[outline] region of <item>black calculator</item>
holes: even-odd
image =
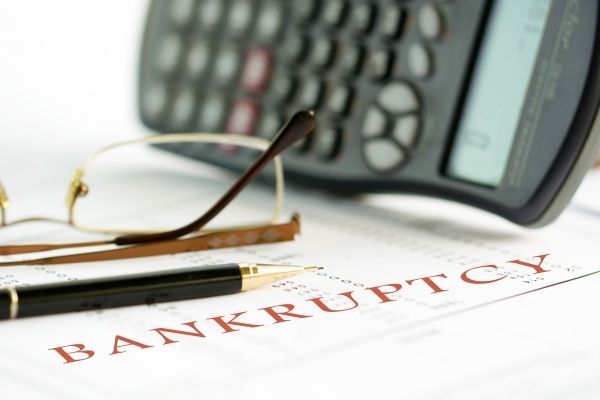
[[[334,190],[356,193],[374,191],[411,192],[451,199],[491,211],[521,225],[540,226],[553,221],[568,202],[598,152],[600,133],[596,119],[600,97],[598,24],[600,7],[596,1],[550,0],[152,0],[147,18],[140,65],[139,106],[142,122],[157,132],[222,132],[271,138],[286,119],[298,110],[315,110],[318,131],[284,155],[286,174],[299,181]],[[189,145],[169,147],[170,151],[235,170],[245,169],[256,156],[248,153],[230,154]]]

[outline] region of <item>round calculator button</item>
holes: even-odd
[[[259,37],[265,40],[273,40],[279,36],[283,25],[284,18],[282,4],[278,1],[272,1],[265,4],[264,5],[259,15],[257,25],[257,30]]]
[[[327,38],[321,37],[316,39],[314,43],[312,48],[311,61],[313,65],[324,68],[330,65],[333,59],[335,51],[335,43],[331,40]]]
[[[417,111],[419,107],[418,99],[415,90],[405,82],[401,81],[395,81],[384,86],[380,89],[377,95],[377,100],[384,110],[393,114],[399,114]]]
[[[228,24],[229,31],[236,36],[241,36],[245,34],[248,30],[252,22],[253,15],[253,11],[252,4],[247,0],[236,0],[231,6],[229,11]]]
[[[386,78],[389,74],[391,70],[394,59],[393,53],[389,50],[380,50],[371,56],[369,60],[368,67],[368,73],[372,80],[382,80]]]
[[[260,113],[260,105],[251,99],[238,99],[232,104],[226,126],[226,132],[248,136],[254,133],[257,125]]]
[[[304,80],[301,87],[300,98],[300,102],[302,106],[308,109],[316,109],[319,105],[322,99],[324,91],[324,85],[322,81],[315,77],[309,77]]]
[[[416,141],[419,127],[419,117],[415,114],[407,114],[409,115],[404,115],[396,119],[392,133],[393,138],[401,145],[407,148],[413,147]]]
[[[334,88],[331,93],[328,100],[328,105],[330,110],[334,113],[340,115],[345,115],[349,110],[351,103],[352,103],[353,93],[352,89],[349,86],[341,85]]]
[[[241,56],[235,48],[228,46],[224,46],[221,50],[216,59],[215,64],[215,77],[218,82],[222,84],[232,84],[234,81],[240,67],[241,61]]]
[[[178,27],[183,28],[187,27],[190,23],[192,18],[195,5],[195,0],[176,0],[168,2],[171,7],[171,15],[173,23]]]
[[[164,85],[154,85],[144,91],[141,100],[142,111],[144,116],[152,120],[158,120],[164,113],[168,98],[168,94]]]
[[[304,23],[311,22],[316,15],[320,1],[321,0],[302,0],[300,1],[294,1],[294,12],[298,21]]]
[[[373,4],[366,3],[362,3],[354,6],[352,10],[351,21],[352,28],[355,32],[364,33],[368,33],[372,28],[375,16],[376,9]]]
[[[388,172],[399,166],[405,160],[406,156],[403,150],[392,140],[384,138],[378,138],[376,139],[371,139],[363,144],[363,152],[367,165],[377,172]]]
[[[418,26],[421,33],[426,39],[434,40],[440,37],[442,32],[443,26],[442,17],[438,9],[434,4],[429,3],[422,6],[418,12]]]
[[[325,25],[333,28],[338,27],[342,25],[345,17],[347,6],[346,0],[328,0],[324,6],[322,13],[322,18]],[[296,0],[299,1],[306,1],[304,0]]]
[[[291,35],[288,36],[283,47],[284,57],[289,63],[294,64],[301,62],[306,54],[308,46],[308,41],[305,37],[300,34],[296,32],[291,32]]]
[[[408,61],[409,67],[412,73],[415,77],[422,78],[427,77],[431,72],[432,65],[431,56],[429,52],[425,46],[419,43],[414,43],[409,47],[408,54]]]
[[[382,9],[382,20],[379,24],[379,31],[382,36],[388,39],[394,39],[398,37],[402,29],[405,18],[405,12],[399,5],[391,4]]]
[[[275,112],[266,112],[263,116],[259,125],[257,136],[261,137],[268,140],[271,140],[282,126],[284,122],[283,117],[279,113]]]
[[[187,62],[186,68],[186,72],[189,77],[193,79],[198,79],[202,77],[206,72],[211,58],[211,51],[210,46],[205,40],[201,40],[194,43],[189,52]]]
[[[271,91],[275,96],[278,101],[283,102],[289,101],[293,96],[296,86],[296,80],[292,76],[284,74],[278,74],[274,79],[271,84]]]
[[[224,2],[221,0],[205,0],[200,6],[198,10],[198,14],[200,23],[200,29],[206,32],[212,31],[218,26],[221,21],[223,17],[224,11]]]
[[[227,110],[227,102],[221,95],[210,95],[207,99],[201,111],[198,123],[201,130],[216,131],[221,130]]]
[[[344,75],[354,75],[359,73],[364,57],[365,52],[363,48],[359,45],[344,45],[340,50],[339,63],[339,67],[341,71]]]
[[[341,130],[337,128],[332,127],[328,127],[318,132],[318,133],[314,139],[314,151],[318,157],[324,160],[329,161],[336,157],[339,151],[341,143]]]
[[[179,64],[179,61],[182,54],[182,42],[180,37],[174,33],[164,38],[160,45],[157,62],[158,68],[162,73],[168,74],[173,73]]]
[[[368,108],[363,121],[362,132],[362,136],[365,138],[371,138],[381,136],[385,133],[387,125],[387,119],[385,113],[376,106],[373,105]]]
[[[195,109],[195,95],[191,89],[184,89],[176,95],[171,113],[170,124],[170,128],[174,130],[188,129]]]
[[[263,92],[266,88],[271,78],[273,62],[273,56],[270,49],[264,48],[250,48],[247,52],[240,80],[241,87],[248,92],[259,93]]]

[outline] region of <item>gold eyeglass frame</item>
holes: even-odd
[[[236,246],[292,240],[299,231],[300,220],[296,213],[288,222],[277,223],[283,210],[284,184],[283,166],[279,154],[296,142],[314,131],[316,122],[314,111],[300,111],[292,116],[271,142],[258,137],[216,133],[181,133],[161,135],[123,141],[107,145],[92,153],[75,172],[69,184],[66,201],[68,212],[66,221],[50,217],[27,217],[6,223],[6,210],[10,204],[4,187],[0,184],[0,228],[32,221],[47,221],[64,223],[82,231],[122,235],[110,240],[103,240],[83,242],[15,245],[0,245],[0,256],[76,248],[115,245],[119,248],[68,255],[63,255],[20,261],[0,261],[0,266],[52,264],[109,260],[175,253]],[[85,174],[91,165],[100,155],[113,149],[129,145],[146,144],[151,145],[188,142],[235,145],[264,151],[258,158],[214,205],[196,220],[180,228],[167,230],[125,230],[125,229],[88,226],[77,222],[75,210],[78,198],[85,197],[90,188],[84,183]],[[265,166],[272,162],[274,167],[275,187],[275,204],[271,220],[251,225],[233,226],[221,229],[207,229],[203,227],[223,210]]]
[[[271,142],[262,138],[234,134],[214,133],[177,133],[117,142],[104,146],[90,155],[81,167],[77,168],[70,182],[66,198],[66,204],[68,211],[68,223],[74,227],[83,231],[100,233],[137,234],[164,232],[169,229],[144,230],[89,226],[78,222],[75,211],[78,199],[86,196],[90,188],[84,182],[85,173],[99,156],[114,149],[131,145],[147,144],[151,145],[175,143],[202,143],[232,145],[258,150],[265,151]],[[273,213],[270,220],[250,225],[229,226],[221,229],[204,229],[204,231],[214,231],[249,228],[250,227],[276,223],[279,219],[283,209],[284,193],[284,177],[281,156],[274,156],[273,162],[275,183],[275,203]]]

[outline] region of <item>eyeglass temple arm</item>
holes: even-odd
[[[276,156],[304,137],[313,132],[316,126],[316,119],[313,111],[301,111],[294,114],[281,129],[270,145],[254,164],[249,167],[235,184],[204,214],[196,220],[187,225],[174,230],[154,234],[128,235],[117,237],[113,242],[118,245],[128,245],[163,240],[174,239],[198,230],[204,226],[220,213],[252,180]]]

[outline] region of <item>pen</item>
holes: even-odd
[[[0,290],[0,319],[11,319],[77,311],[94,310],[116,307],[182,300],[229,294],[248,290],[308,271],[317,270],[316,266],[298,266],[240,263],[185,268],[166,271],[76,281],[65,283],[38,285],[18,288],[8,287]]]

